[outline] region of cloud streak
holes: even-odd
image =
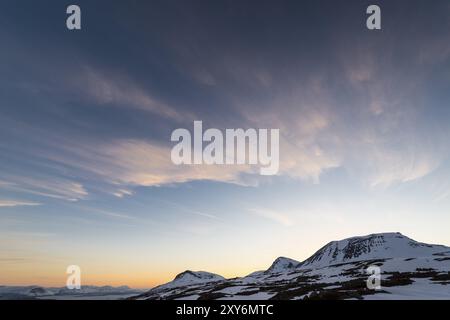
[[[82,184],[68,180],[45,176],[39,177],[27,177],[16,175],[9,175],[4,178],[8,182],[0,187],[9,190],[22,192],[41,196],[56,199],[61,199],[69,201],[76,201],[87,198],[88,193]]]
[[[290,227],[290,226],[294,225],[294,223],[292,219],[286,214],[276,211],[268,209],[260,208],[250,208],[252,209],[247,209],[248,212],[255,215],[266,219],[271,220],[286,227]]]
[[[8,207],[27,206],[38,206],[42,203],[34,202],[19,200],[12,200],[0,199],[0,207]]]
[[[177,122],[182,122],[189,118],[194,119],[193,115],[182,114],[173,107],[155,98],[131,79],[126,76],[111,75],[107,76],[94,68],[85,66],[79,76],[77,82],[73,83],[73,87],[77,88],[84,94],[86,94],[95,100],[97,104],[106,106],[113,105],[125,108],[133,108],[139,110],[146,111]]]

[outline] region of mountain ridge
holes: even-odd
[[[261,271],[256,271],[246,276],[230,279],[214,274],[211,281],[195,281],[179,283],[173,281],[154,288],[134,298],[139,299],[233,299],[237,297],[241,299],[308,299],[319,293],[324,295],[330,294],[340,298],[356,298],[361,299],[369,296],[386,297],[375,291],[368,291],[366,287],[367,271],[368,266],[378,266],[381,270],[381,277],[385,285],[395,288],[419,283],[413,279],[427,279],[427,285],[431,287],[438,296],[450,281],[450,247],[442,245],[428,244],[416,241],[398,232],[385,232],[347,238],[328,243],[302,262],[285,257],[277,257],[268,269]],[[450,300],[450,292],[442,296]],[[357,286],[352,289],[342,289],[350,286]],[[394,294],[385,290],[382,294]]]

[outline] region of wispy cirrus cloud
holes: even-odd
[[[16,200],[0,199],[0,207],[8,207],[27,206],[37,206],[41,205],[41,203],[35,202],[26,201],[20,200]]]
[[[194,117],[185,113],[181,113],[175,108],[167,104],[156,98],[150,93],[126,75],[116,75],[118,74],[107,75],[92,67],[84,66],[75,81],[70,83],[72,87],[79,90],[84,94],[94,99],[97,104],[102,105],[107,105],[109,104],[126,108],[133,108],[138,110],[147,111],[168,119],[178,122],[184,121],[188,119],[194,119]]]
[[[54,162],[67,165],[81,171],[94,174],[96,178],[117,187],[112,193],[116,196],[121,197],[133,193],[125,186],[159,186],[167,184],[180,183],[196,180],[210,180],[241,184],[246,184],[239,176],[244,173],[256,172],[256,169],[248,165],[223,166],[219,165],[188,165],[178,166],[172,163],[170,156],[171,147],[149,141],[133,139],[111,141],[101,146],[86,145],[65,146],[65,155],[59,154],[47,155],[50,160]]]
[[[0,184],[0,188],[8,190],[23,192],[50,198],[67,200],[70,201],[77,201],[86,198],[88,192],[81,183],[76,182],[65,179],[59,179],[51,176],[31,177],[26,177],[18,175],[8,175],[3,178],[7,181],[2,187]]]
[[[263,208],[251,208],[246,210],[249,212],[255,215],[266,219],[271,220],[286,227],[289,227],[295,224],[291,217],[287,214],[269,209]]]
[[[233,127],[280,128],[280,175],[315,183],[329,170],[342,168],[370,187],[383,187],[416,180],[428,175],[441,165],[447,151],[441,148],[449,131],[433,132],[433,125],[424,120],[424,107],[421,100],[426,94],[424,83],[430,79],[431,66],[445,62],[448,57],[448,35],[424,31],[419,33],[421,41],[395,41],[389,38],[380,45],[377,40],[361,37],[356,44],[344,39],[338,44],[325,38],[324,43],[310,42],[312,55],[300,44],[287,41],[274,33],[265,34],[270,41],[259,41],[255,34],[243,34],[229,42],[220,37],[209,37],[209,29],[201,27],[202,21],[197,24],[186,23],[186,30],[161,28],[161,40],[167,47],[167,61],[159,57],[158,62],[179,70],[167,69],[167,77],[183,85],[184,90],[175,91],[170,80],[154,88],[145,84],[164,82],[156,68],[143,76],[133,64],[129,69],[117,64],[100,63],[85,57],[74,69],[67,67],[62,74],[56,72],[62,85],[61,92],[68,93],[87,98],[96,109],[111,105],[131,111],[145,111],[175,123],[192,123],[195,114],[208,118],[214,127]],[[175,166],[170,162],[168,141],[150,140],[139,132],[130,133],[133,123],[128,123],[123,133],[120,126],[103,129],[112,137],[91,142],[72,136],[51,146],[53,150],[45,150],[41,156],[61,166],[73,177],[81,177],[93,184],[102,183],[101,188],[120,198],[132,195],[132,186],[159,186],[196,180],[209,180],[249,185],[245,177],[255,172],[249,166]],[[85,182],[69,181],[55,185],[52,180],[36,183],[12,178],[16,188],[42,195],[70,200],[87,198],[88,188]],[[175,92],[185,106],[173,105],[163,98]],[[75,123],[89,121],[83,112],[91,114],[91,109],[69,113],[72,117],[84,116]],[[277,25],[279,33],[289,36],[293,25]],[[90,129],[102,121],[92,112],[91,123],[85,125]],[[397,59],[405,49],[416,48],[406,58]],[[408,68],[398,67],[404,60],[409,60]],[[209,108],[196,105],[198,101],[210,104]],[[428,139],[426,131],[431,132],[438,139]],[[338,36],[342,30],[337,27],[331,35]],[[267,43],[279,43],[283,45],[267,47]],[[171,132],[164,132],[160,135],[167,137]]]

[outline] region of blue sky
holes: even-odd
[[[450,245],[449,121],[450,117],[450,7],[447,1],[378,1],[382,14],[382,30],[370,31],[365,27],[367,1],[348,1],[344,4],[330,1],[214,1],[76,1],[82,11],[82,31],[68,31],[65,27],[67,1],[3,1],[0,5],[0,256],[0,284],[64,284],[66,265],[79,264],[88,283],[119,284],[147,287],[163,282],[186,269],[207,270],[231,277],[267,267],[279,254],[302,260],[330,240],[375,232],[399,231],[420,241]],[[280,128],[280,170],[278,176],[260,176],[255,168],[232,166],[175,166],[170,162],[171,132],[178,127],[192,130],[194,120],[202,120],[204,128]]]

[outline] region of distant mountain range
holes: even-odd
[[[79,289],[69,289],[65,287],[57,288],[47,288],[39,286],[0,286],[0,300],[21,299],[101,299],[113,299],[124,298],[141,293],[142,291],[130,288],[127,286],[114,287],[110,286],[91,286],[83,286]]]
[[[296,300],[305,299],[450,299],[450,247],[420,243],[399,233],[381,233],[329,242],[309,258],[302,262],[283,257],[278,257],[267,270],[254,272],[242,278],[226,279],[219,275],[202,271],[185,271],[176,276],[174,280],[129,299],[179,299],[190,300],[221,299],[241,299],[245,300],[262,299],[292,299]],[[381,288],[377,290],[367,288],[367,281],[370,275],[366,269],[371,266],[379,267],[381,280]]]

